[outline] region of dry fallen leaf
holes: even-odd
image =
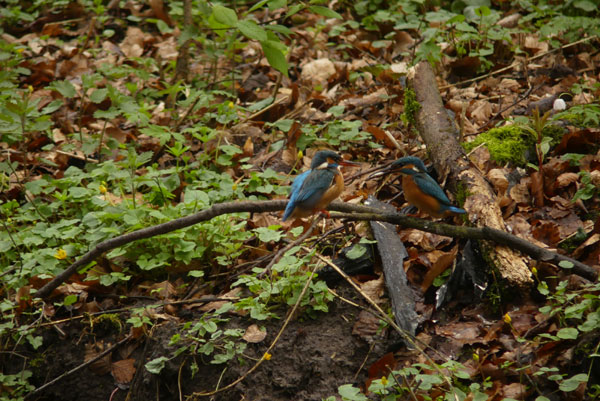
[[[352,334],[358,336],[364,340],[369,342],[377,335],[380,330],[380,320],[378,317],[367,311],[362,310],[359,314],[357,319],[354,325],[352,330]]]
[[[327,82],[330,77],[336,73],[335,65],[332,61],[326,58],[319,59],[313,60],[303,66],[302,69],[301,78],[305,81],[311,82],[313,86],[317,85],[326,86]]]
[[[261,330],[258,325],[252,323],[246,330],[242,338],[247,342],[252,343],[260,343],[266,338],[267,334],[267,329]]]
[[[126,359],[115,362],[113,362],[111,366],[111,373],[117,383],[122,384],[130,383],[134,376],[136,370],[135,365],[135,359]]]

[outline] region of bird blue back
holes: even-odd
[[[413,156],[404,157],[392,163],[392,167],[410,166],[410,165],[414,166],[417,170],[410,168],[402,168],[400,171],[405,174],[412,176],[412,177],[417,185],[424,193],[437,199],[440,203],[441,212],[448,210],[454,213],[463,214],[467,212],[463,209],[452,205],[445,193],[436,181],[428,174],[425,166],[421,159]]]
[[[296,203],[300,189],[303,183],[312,170],[307,170],[296,177],[293,182],[291,186],[290,199],[286,207],[282,220],[285,221],[292,213],[296,205]]]
[[[440,202],[440,209],[444,210],[448,210],[452,212],[461,214],[466,212],[465,210],[452,205],[449,199],[439,185],[429,174],[421,172],[416,172],[413,170],[403,169],[402,171],[412,176],[415,181],[425,194],[432,196]]]
[[[328,169],[311,169],[297,176],[292,185],[290,199],[286,207],[282,221],[286,221],[291,215],[296,207],[300,205],[305,209],[309,209],[314,207],[322,197],[323,195],[331,185],[334,179],[336,173],[337,165],[333,164]]]

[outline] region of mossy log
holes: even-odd
[[[456,188],[459,181],[467,190],[467,197],[463,207],[467,210],[470,222],[474,225],[480,227],[488,227],[506,231],[506,226],[494,192],[480,171],[472,166],[458,142],[458,133],[455,125],[443,105],[432,68],[427,62],[420,62],[409,73],[409,85],[414,92],[421,107],[414,116],[417,128],[428,150],[430,158],[441,177],[447,177]],[[484,247],[488,252],[489,260],[494,264],[500,275],[512,285],[519,287],[527,287],[533,283],[532,275],[529,268],[530,261],[520,253],[504,246],[495,245],[490,243]]]

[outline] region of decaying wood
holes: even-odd
[[[457,141],[458,135],[455,125],[443,105],[433,71],[427,62],[420,62],[409,74],[409,83],[414,92],[421,107],[415,116],[417,128],[428,149],[430,157],[436,169],[443,177],[447,174],[451,182],[460,182],[466,185],[469,195],[464,205],[471,222],[479,227],[488,227],[506,231],[506,226],[494,192],[480,172],[470,164],[463,150]],[[510,283],[519,287],[524,287],[533,283],[532,275],[528,267],[530,262],[527,258],[514,250],[503,246],[488,244],[486,248],[492,261],[502,277]]]
[[[370,221],[370,225],[377,243],[377,247],[380,257],[385,278],[385,281],[391,301],[395,321],[400,328],[404,330],[412,336],[415,335],[418,324],[418,317],[414,300],[403,265],[403,261],[408,257],[408,253],[403,243],[397,233],[395,225],[388,223],[377,221]],[[386,212],[395,212],[395,208],[389,204],[383,203],[370,196],[366,203],[367,206],[373,207]],[[413,345],[408,341],[404,341],[409,348]]]

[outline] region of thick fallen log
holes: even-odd
[[[458,133],[454,124],[443,105],[432,68],[427,62],[421,62],[414,67],[409,74],[409,85],[414,91],[421,108],[415,114],[416,126],[429,152],[429,156],[440,176],[448,176],[450,182],[456,186],[457,181],[463,183],[469,194],[463,207],[467,210],[469,218],[472,224],[478,227],[488,227],[506,232],[506,225],[502,217],[502,213],[493,190],[479,171],[471,165],[457,139]],[[503,279],[518,287],[526,287],[534,282],[529,268],[530,262],[525,256],[508,247],[487,243],[482,247],[486,252],[490,260],[495,266]]]

